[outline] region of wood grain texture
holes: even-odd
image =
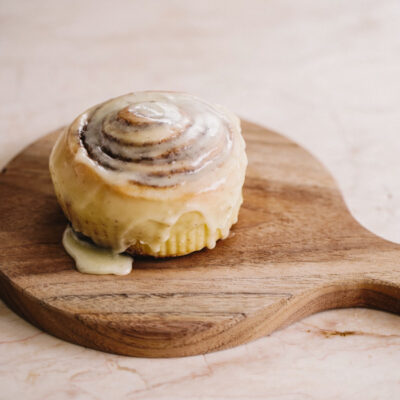
[[[249,161],[244,193],[245,200],[231,237],[219,243],[214,250],[205,250],[177,259],[136,259],[132,273],[127,276],[92,276],[78,273],[60,243],[66,221],[55,199],[48,171],[49,152],[59,132],[54,132],[28,147],[2,171],[0,179],[0,295],[9,306],[28,321],[59,338],[98,350],[125,355],[151,357],[172,357],[199,354],[235,346],[267,334],[282,326],[319,311],[334,308],[360,306],[400,313],[400,246],[377,237],[358,224],[349,213],[334,181],[321,164],[298,145],[280,135],[248,122],[242,123]]]

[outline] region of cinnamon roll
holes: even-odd
[[[230,228],[237,220],[242,200],[242,190],[247,162],[244,140],[241,135],[240,122],[236,116],[220,106],[212,105],[194,96],[182,93],[146,91],[128,94],[105,102],[89,109],[75,119],[59,138],[54,147],[50,157],[50,171],[58,201],[74,230],[89,238],[99,246],[111,249],[116,253],[124,252],[161,257],[184,255],[205,247],[213,248],[217,240],[228,236]]]

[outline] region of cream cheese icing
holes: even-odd
[[[79,239],[69,225],[64,232],[62,242],[64,247],[67,252],[74,260],[78,271],[82,273],[102,275],[103,274],[126,275],[130,273],[132,269],[132,265],[133,261],[132,257],[115,253],[109,249],[101,248],[90,243]]]
[[[93,109],[84,116],[79,132],[80,138],[83,147],[78,156],[80,161],[91,160],[97,164],[99,173],[112,184],[116,182],[120,184],[132,182],[153,187],[167,187],[183,185],[188,181],[196,180],[198,176],[212,171],[230,154],[232,146],[232,131],[236,122],[223,111],[189,95],[178,93],[150,92],[141,92],[113,99]]]

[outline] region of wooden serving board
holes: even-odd
[[[360,306],[400,313],[400,246],[381,239],[360,226],[349,213],[334,181],[321,164],[295,143],[262,127],[243,121],[249,163],[240,217],[231,237],[218,243],[214,250],[205,250],[177,259],[136,259],[132,273],[126,276],[96,276],[81,274],[74,269],[74,263],[61,246],[61,236],[67,222],[56,201],[48,171],[48,159],[51,148],[59,132],[48,135],[27,148],[2,171],[0,180],[0,295],[9,306],[28,321],[53,335],[71,342],[103,351],[131,356],[160,357],[188,356],[236,346],[267,334],[282,326],[319,311],[334,308]]]

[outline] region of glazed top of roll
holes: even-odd
[[[184,93],[147,91],[128,94],[105,102],[90,109],[76,119],[69,129],[79,146],[76,159],[89,165],[111,185],[137,185],[149,188],[171,188],[192,186],[196,185],[198,191],[205,191],[216,187],[219,183],[214,179],[225,174],[216,173],[232,153],[235,141],[241,140],[239,118],[220,106],[214,106],[194,96]],[[204,183],[206,177],[209,184]],[[199,180],[204,181],[199,186]]]

